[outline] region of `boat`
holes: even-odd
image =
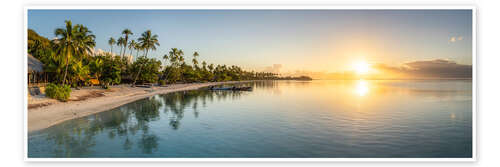
[[[211,90],[224,90],[239,91],[251,91],[252,89],[252,87],[234,87],[236,86],[230,87],[216,87],[212,86],[208,88]]]

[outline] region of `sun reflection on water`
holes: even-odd
[[[358,80],[356,84],[355,91],[355,92],[358,96],[362,97],[368,94],[369,93],[369,89],[368,84],[365,80]]]

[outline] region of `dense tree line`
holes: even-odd
[[[54,31],[56,39],[50,40],[37,34],[34,30],[28,29],[28,53],[41,61],[44,65],[44,71],[48,77],[49,82],[76,87],[89,85],[92,78],[98,80],[100,84],[104,85],[126,83],[130,83],[134,85],[137,83],[157,83],[161,84],[205,82],[251,80],[278,79],[277,75],[272,73],[255,72],[245,71],[241,67],[233,66],[209,64],[204,61],[199,62],[200,53],[195,52],[190,56],[191,60],[187,60],[182,49],[173,48],[162,57],[168,64],[163,64],[160,60],[148,57],[148,53],[155,50],[160,45],[158,36],[147,30],[141,34],[139,38],[135,39],[131,39],[132,31],[128,29],[122,31],[122,36],[116,39],[112,37],[108,40],[110,52],[96,53],[94,50],[96,44],[93,32],[85,26],[80,24],[73,25],[71,21],[65,21],[65,28],[59,28]],[[130,62],[126,54],[135,56],[135,61]],[[114,54],[114,46],[118,47],[120,51],[119,54]]]

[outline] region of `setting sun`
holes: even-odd
[[[363,61],[359,61],[354,64],[354,70],[355,70],[357,74],[365,74],[369,72],[370,70],[370,64],[366,63],[368,62]]]

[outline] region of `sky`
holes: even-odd
[[[237,65],[249,70],[264,70],[279,66],[281,72],[298,70],[333,73],[354,70],[353,63],[361,61],[371,64],[397,67],[407,65],[413,62],[442,62],[437,60],[443,60],[449,62],[444,64],[472,65],[472,10],[466,10],[28,10],[28,27],[41,35],[53,39],[55,28],[63,28],[65,20],[70,20],[75,24],[84,24],[96,35],[96,47],[108,51],[111,47],[106,43],[110,37],[119,38],[123,29],[128,28],[133,32],[132,39],[138,38],[143,31],[150,30],[159,36],[160,47],[148,55],[160,59],[172,48],[179,48],[184,51],[186,58],[190,60],[193,52],[198,50],[201,60],[209,63],[220,64]],[[120,50],[115,46],[114,51]]]

